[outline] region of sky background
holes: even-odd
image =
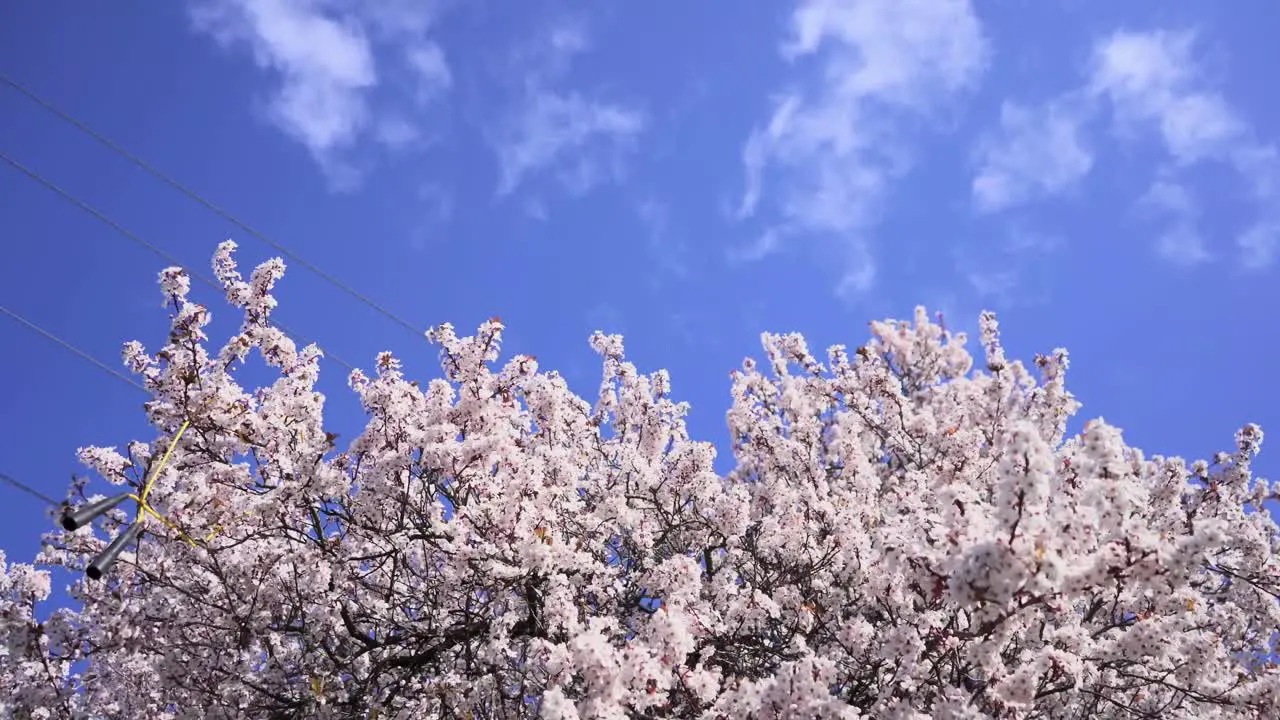
[[[980,309],[997,310],[1011,356],[1025,359],[1062,345],[1073,353],[1069,386],[1084,404],[1081,418],[1103,416],[1146,452],[1202,457],[1231,446],[1233,431],[1247,421],[1280,431],[1273,371],[1280,342],[1277,254],[1280,250],[1280,111],[1272,78],[1280,8],[1268,0],[1096,3],[1073,0],[908,0],[495,2],[491,0],[222,0],[138,3],[11,2],[0,4],[0,70],[417,326],[451,322],[466,334],[494,314],[508,325],[506,353],[531,353],[587,398],[597,391],[599,365],[586,340],[594,329],[621,333],[641,370],[671,369],[675,395],[692,403],[691,433],[725,447],[730,371],[758,350],[761,331],[803,331],[819,353],[832,343],[862,344],[868,320],[909,316],[917,303],[944,313],[950,327],[973,328]],[[116,367],[125,340],[159,347],[169,327],[155,277],[166,263],[0,162],[0,303]],[[5,317],[0,317],[0,470],[61,498],[77,465],[75,448],[152,439],[137,391]],[[243,270],[274,254],[268,246],[181,195],[10,89],[0,85],[0,149],[202,273],[221,239],[238,240]],[[418,379],[437,376],[436,349],[293,263],[280,286],[280,320],[339,358],[367,368],[379,350],[394,350]],[[36,500],[0,487],[0,546],[12,560],[30,559],[49,523]],[[320,385],[329,397],[329,424],[349,442],[364,422],[341,367],[328,362]],[[199,285],[194,295],[212,306],[219,345],[240,319]],[[1271,476],[1280,462],[1264,450],[1258,469]]]

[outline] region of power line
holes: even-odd
[[[4,306],[0,304],[0,312],[9,316],[29,329],[45,337],[102,370],[144,392],[149,392],[146,388],[136,381],[102,362],[91,355]]]
[[[298,264],[314,273],[329,283],[407,330],[419,339],[423,339],[423,332],[415,326],[311,263],[188,187],[103,135],[68,113],[62,110],[0,71],[0,80],[44,109],[130,161],[140,168],[245,232],[265,243]]]
[[[150,394],[149,390],[135,380],[112,368],[85,351],[1,304],[0,312],[8,316],[29,329],[39,334],[114,377],[145,393]],[[60,502],[9,475],[0,472],[0,480],[13,487],[29,494],[53,506],[61,506]]]
[[[130,161],[142,169],[232,224],[270,246],[293,261],[412,333],[415,337],[422,338],[422,333],[414,326],[267,236],[96,131],[84,123],[53,105],[1,72],[0,80],[56,116]],[[126,238],[187,272],[216,291],[222,292],[222,288],[204,275],[186,268],[174,257],[125,228],[86,202],[8,156],[0,152],[0,158],[25,175],[78,207]],[[23,325],[113,376],[144,392],[148,392],[141,384],[59,337],[1,305],[0,311]],[[56,508],[64,504],[7,474],[0,473],[1,481]],[[325,357],[351,371],[355,367],[326,351]],[[292,336],[302,338],[277,321],[276,326]]]
[[[110,367],[93,356],[4,306],[0,304],[0,313],[7,315],[28,328],[66,349],[74,354],[113,376],[144,392],[148,392],[146,388],[131,378]],[[0,480],[13,487],[35,497],[52,506],[62,506],[60,502],[15,478],[4,473],[0,473]]]
[[[59,507],[64,504],[7,474],[0,472],[0,481],[1,481],[17,489],[35,497],[48,504],[55,507]]]
[[[0,150],[0,159],[25,175],[30,179],[45,187],[106,225],[124,237],[156,255],[172,265],[181,267],[187,273],[219,293],[223,293],[223,287],[202,273],[184,267],[179,259],[119,224],[104,213],[27,166]],[[350,371],[355,370],[352,365],[327,352],[325,357]],[[300,340],[305,339],[304,335],[295,333],[282,323],[274,322],[281,330]]]

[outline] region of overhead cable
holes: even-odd
[[[0,81],[12,88],[47,111],[128,160],[146,172],[250,235],[272,247],[286,257],[405,329],[419,339],[424,339],[423,331],[386,308],[300,256],[285,246],[206,198],[199,193],[97,131],[85,123],[61,109],[4,73],[0,72]]]
[[[124,227],[101,211],[2,151],[0,151],[0,159],[22,173],[30,179],[45,187],[106,225],[124,237],[156,255],[172,265],[180,267],[189,275],[221,294],[224,290],[221,285],[206,275],[183,266],[179,259]],[[305,342],[305,336],[295,333],[282,323],[272,320],[274,325],[297,340]],[[354,366],[326,351],[324,356],[351,372]]]

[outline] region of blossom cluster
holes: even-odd
[[[596,334],[591,341],[604,370],[594,402],[573,395],[563,378],[524,355],[501,362],[502,322],[495,317],[464,338],[447,324],[432,330],[444,376],[420,385],[389,352],[349,380],[369,419],[361,434],[342,448],[325,424],[318,347],[299,347],[271,322],[283,264],[275,259],[242,278],[229,241],[215,254],[214,271],[244,323],[220,349],[209,347],[209,310],[191,299],[183,270],[164,270],[161,289],[174,311],[169,342],[153,353],[130,342],[123,360],[153,395],[145,410],[156,435],[123,447],[84,447],[79,456],[102,480],[71,489],[72,504],[89,502],[101,481],[137,492],[183,423],[189,425],[151,487],[150,501],[175,527],[155,523],[102,581],[79,580],[70,588],[72,604],[37,619],[55,567],[79,571],[132,519],[116,508],[95,526],[49,532],[34,564],[0,564],[0,716],[35,718],[641,718],[1247,718],[1280,717],[1280,675],[1272,662],[1280,620],[1279,533],[1265,505],[1277,495],[1250,471],[1263,433],[1248,425],[1210,462],[1144,455],[1101,419],[1068,438],[1068,422],[1080,406],[1064,385],[1069,357],[1059,349],[1025,366],[1004,356],[994,315],[981,316],[978,368],[964,338],[917,311],[913,322],[873,322],[868,343],[814,357],[800,335],[763,335],[764,364],[747,359],[731,379],[731,472],[717,474],[715,446],[691,438],[667,373],[642,374],[626,357],[621,337]],[[275,371],[271,385],[247,390],[236,369],[254,351]]]

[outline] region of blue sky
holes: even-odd
[[[1280,430],[1271,370],[1280,341],[1276,264],[1280,241],[1280,108],[1268,77],[1280,14],[1273,3],[901,0],[677,3],[352,0],[210,0],[139,5],[11,3],[0,26],[1,70],[416,325],[452,322],[465,332],[495,313],[509,325],[507,351],[533,354],[591,397],[599,377],[586,337],[596,328],[626,334],[630,356],[644,369],[670,368],[676,394],[693,403],[692,432],[723,445],[730,370],[757,350],[760,331],[802,331],[816,348],[865,340],[867,320],[909,316],[916,303],[944,312],[952,327],[971,327],[983,307],[999,311],[1011,355],[1023,358],[1063,345],[1073,351],[1072,385],[1086,417],[1105,416],[1148,452],[1202,456],[1229,447],[1234,429],[1250,420]],[[6,165],[0,165],[1,303],[114,365],[126,339],[158,346],[168,328],[154,277],[165,264]],[[8,381],[0,413],[0,469],[60,497],[76,464],[75,447],[153,438],[142,422],[141,394],[13,322],[0,317],[0,372]],[[236,238],[246,265],[271,256],[270,249],[6,88],[0,87],[0,149],[202,271],[219,240]],[[419,378],[436,374],[435,349],[293,264],[281,287],[281,320],[342,359],[368,367],[378,350],[395,350]],[[30,557],[48,523],[30,498],[1,488],[0,544],[14,560]],[[330,363],[323,381],[334,428],[349,441],[362,422],[342,369]],[[202,288],[224,334],[239,321]],[[1259,469],[1274,474],[1276,458],[1264,452]]]

